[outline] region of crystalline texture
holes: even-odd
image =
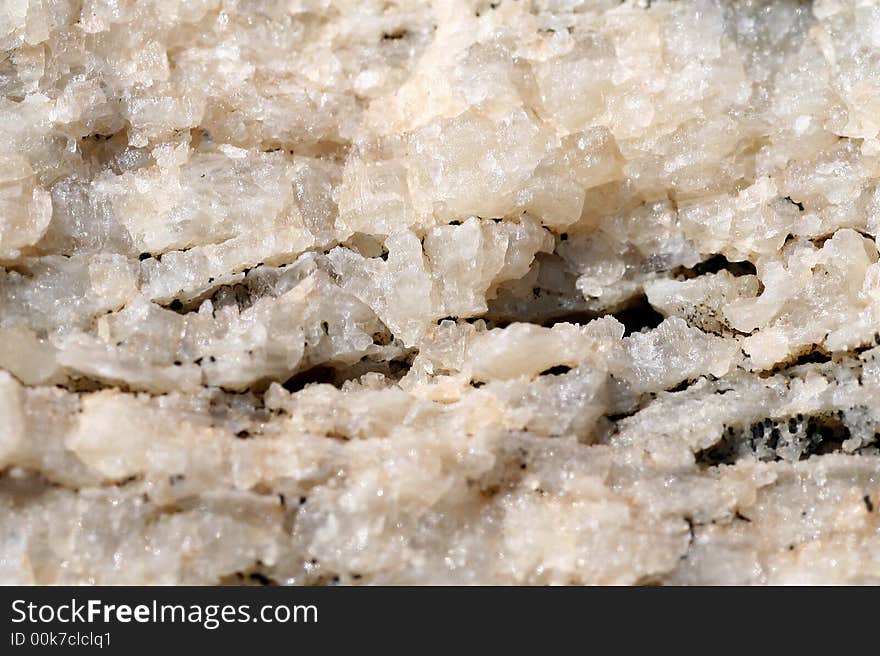
[[[210,584],[268,580],[280,584],[685,584],[876,583],[880,580],[880,270],[877,239],[880,228],[880,8],[864,0],[756,1],[363,0],[359,2],[22,0],[0,4],[0,533],[0,584]]]

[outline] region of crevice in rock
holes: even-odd
[[[557,254],[539,253],[534,259],[530,273],[525,276],[532,281],[526,284],[522,279],[505,283],[499,286],[496,297],[488,301],[488,311],[481,317],[497,326],[517,322],[527,322],[549,327],[558,323],[586,323],[602,315],[592,310],[577,286],[577,276],[569,270],[565,261]]]
[[[66,378],[53,386],[74,394],[88,394],[108,390],[114,390],[125,393],[144,395],[155,397],[163,396],[167,392],[161,392],[136,385],[131,385],[125,382],[119,381],[104,380],[90,375],[71,374]]]
[[[78,143],[78,149],[83,160],[90,163],[98,169],[110,169],[118,175],[130,170],[134,170],[147,164],[150,160],[149,152],[144,149],[129,149],[128,127],[126,126],[114,132],[108,133],[101,133],[97,132],[81,137]],[[127,157],[125,164],[121,162],[120,155],[133,153],[140,153],[142,157]]]
[[[822,248],[826,242],[833,238],[844,227],[837,227],[830,232],[820,235],[808,238],[807,241],[811,242],[816,248]],[[856,232],[864,238],[876,244],[875,236],[869,233],[865,230],[861,228],[853,226],[847,226],[846,229]]]
[[[398,28],[398,29],[382,33],[382,41],[393,41],[405,39],[408,35],[408,31],[404,28]]]
[[[576,309],[568,311],[560,310],[552,314],[528,319],[521,317],[512,320],[486,319],[487,327],[505,327],[516,321],[523,321],[549,328],[558,324],[567,323],[578,325],[585,325],[595,320],[609,315],[614,317],[624,325],[625,329],[624,336],[648,329],[653,329],[660,325],[665,317],[654,309],[649,303],[646,294],[636,294],[612,311],[604,311],[600,312],[583,309]]]
[[[176,298],[158,305],[182,314],[197,312],[204,300],[211,300],[216,308],[235,303],[241,312],[263,297],[275,297],[288,290],[303,279],[311,269],[304,270],[297,268],[296,264],[310,256],[317,256],[317,269],[324,271],[333,278],[334,274],[320,258],[335,247],[336,243],[324,249],[308,249],[295,255],[287,261],[277,262],[270,265],[260,262],[244,269],[227,271],[224,275],[241,277],[229,283],[219,283],[212,277],[205,281],[201,291],[188,297],[180,293]],[[151,258],[161,261],[162,256],[170,252],[181,253],[191,249],[180,249],[157,255],[143,253],[138,256],[141,261]]]
[[[759,372],[760,377],[767,377],[779,374],[785,374],[797,367],[810,364],[826,364],[832,361],[833,356],[818,346],[814,346],[811,350],[805,352],[798,355],[791,359],[778,363],[771,369],[765,371]]]
[[[798,208],[799,212],[804,212],[804,205],[800,202],[794,200],[789,196],[787,196],[783,199],[794,205]]]
[[[26,468],[9,466],[0,470],[0,495],[14,503],[30,501],[39,497],[49,490],[64,487],[52,481],[38,470]],[[11,473],[14,468],[17,474]]]
[[[292,393],[298,392],[310,385],[319,384],[331,384],[338,387],[340,385],[337,383],[339,372],[334,367],[325,365],[318,365],[295,374],[282,383],[283,388]]]
[[[125,391],[131,391],[124,385],[105,382],[99,379],[86,376],[77,375],[71,376],[65,380],[56,384],[55,387],[72,393],[79,394],[91,393],[111,389],[119,389]]]
[[[249,569],[236,572],[221,579],[218,585],[260,586],[277,586],[280,584],[268,574],[267,574],[262,563],[258,560],[253,567]]]
[[[403,378],[410,370],[415,353],[411,351],[406,353],[403,358],[398,357],[391,360],[375,360],[367,356],[353,364],[331,363],[321,363],[296,373],[283,382],[282,385],[288,392],[295,393],[310,385],[317,384],[330,384],[340,389],[348,381],[356,380],[369,373],[378,373],[395,382]]]
[[[673,278],[682,279],[689,279],[708,274],[716,274],[723,270],[727,271],[731,274],[736,277],[747,275],[756,275],[756,269],[753,263],[747,260],[732,262],[723,255],[716,254],[701,262],[692,267],[678,267],[672,271]]]
[[[571,367],[566,365],[557,365],[543,371],[538,374],[542,376],[551,375],[562,375],[567,373],[571,371]]]
[[[180,314],[186,314],[197,312],[205,300],[211,300],[215,310],[226,306],[235,305],[241,313],[250,307],[260,298],[275,296],[273,285],[258,275],[248,276],[251,269],[246,269],[243,273],[245,277],[234,283],[215,286],[201,294],[185,301],[177,298],[161,306]],[[210,279],[208,285],[214,282]]]
[[[811,457],[844,452],[843,445],[851,436],[850,429],[843,420],[843,411],[829,413],[819,413],[809,416],[800,415],[777,419],[768,419],[741,426],[728,426],[717,443],[695,454],[696,462],[703,468],[734,464],[743,458],[753,458],[765,462],[794,461],[805,460]],[[864,446],[848,452],[858,453]]]
[[[663,315],[656,311],[650,304],[645,294],[641,294],[632,298],[624,308],[611,314],[625,326],[624,336],[631,334],[652,329],[660,325],[664,319]]]

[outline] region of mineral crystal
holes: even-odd
[[[0,584],[201,584],[269,581],[281,584],[693,584],[880,583],[880,124],[880,5],[870,0],[433,0],[16,0],[0,10]]]

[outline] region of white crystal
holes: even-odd
[[[880,270],[876,241],[880,227],[880,12],[864,0],[642,2],[601,0],[328,2],[42,2],[0,2],[0,524],[0,582],[36,584],[237,584],[256,572],[282,584],[878,583],[880,488]]]

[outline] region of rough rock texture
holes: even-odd
[[[868,0],[765,1],[501,0],[6,0],[0,10],[0,583],[494,583],[563,584],[880,583],[880,81],[880,6]]]

